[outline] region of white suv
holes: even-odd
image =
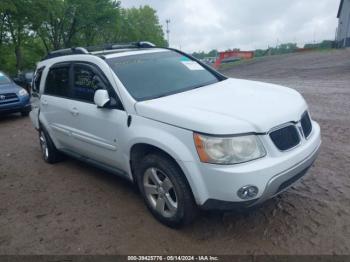
[[[321,142],[319,125],[311,120],[306,103],[299,93],[291,89],[266,83],[228,78],[192,57],[178,50],[155,47],[146,41],[125,45],[106,46],[102,51],[93,51],[83,48],[77,48],[54,51],[38,64],[33,84],[34,100],[31,118],[38,132],[44,160],[51,164],[61,160],[62,153],[82,160],[124,177],[136,183],[151,213],[161,222],[173,227],[192,222],[198,208],[228,210],[237,207],[248,207],[259,204],[283,191],[304,175],[316,158]]]

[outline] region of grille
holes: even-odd
[[[0,94],[0,104],[4,104],[8,103],[17,102],[19,101],[18,96],[14,93],[6,93],[4,94]]]
[[[307,138],[310,134],[312,130],[312,125],[310,117],[308,113],[309,112],[305,112],[302,117],[300,122],[302,127],[305,138]]]
[[[296,146],[300,143],[300,138],[297,129],[295,125],[291,125],[287,126],[277,130],[270,133],[270,137],[275,145],[279,150],[284,151],[292,148]]]

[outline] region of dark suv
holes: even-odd
[[[5,74],[0,71],[0,115],[6,114],[15,113],[21,112],[22,116],[28,116],[31,110],[30,97],[27,91],[21,87],[20,87]]]

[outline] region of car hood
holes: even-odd
[[[137,112],[141,116],[194,131],[210,134],[231,134],[255,132],[260,133],[267,132],[272,128],[291,121],[299,121],[307,106],[303,98],[299,93],[292,89],[276,85],[260,82],[237,79],[228,79],[217,83],[185,92],[160,98],[136,103],[135,107]]]
[[[9,84],[0,84],[0,94],[9,93],[16,93],[20,91],[18,90],[22,89],[16,85],[17,84],[11,83]]]

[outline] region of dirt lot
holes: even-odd
[[[323,135],[323,144],[321,153],[314,167],[305,178],[288,191],[276,198],[269,201],[258,209],[243,213],[234,212],[225,214],[205,213],[190,227],[177,231],[164,227],[151,217],[138,194],[128,182],[71,159],[53,166],[42,161],[36,132],[32,128],[29,119],[14,115],[0,118],[0,254],[180,254],[194,254],[350,254],[350,51],[331,51],[270,57],[242,64],[224,72],[226,75],[282,84],[296,89],[304,95],[310,106],[313,118],[321,124]]]

